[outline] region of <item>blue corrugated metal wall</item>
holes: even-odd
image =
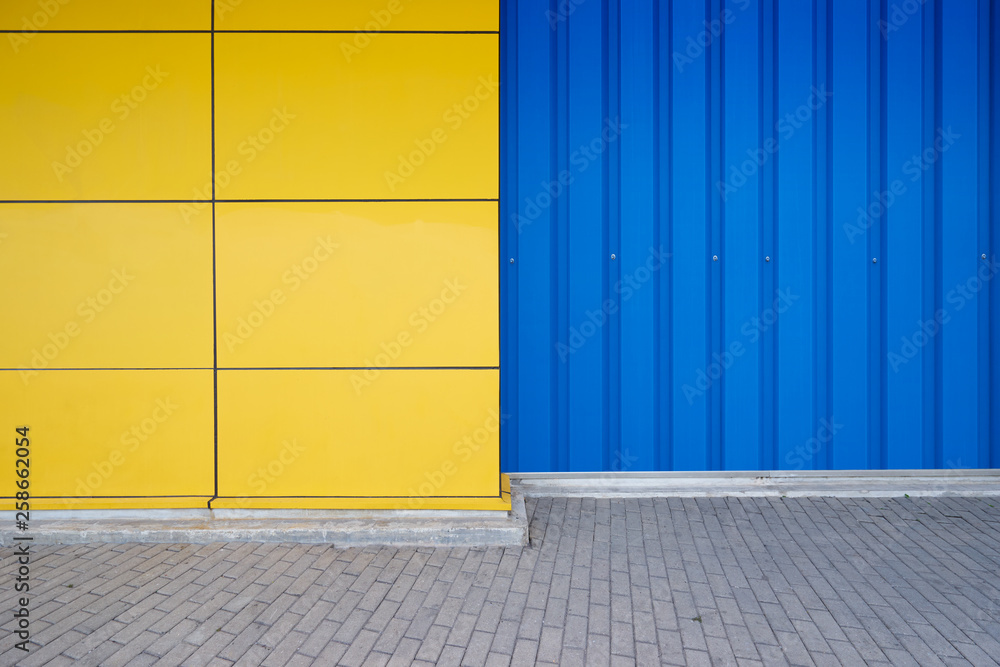
[[[504,4],[502,213],[504,470],[515,471],[834,469],[996,467],[1000,461],[1000,321],[1000,291],[991,279],[997,270],[1000,154],[995,129],[1000,126],[1000,4],[984,0],[510,0]]]

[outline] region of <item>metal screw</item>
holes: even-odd
[[[877,263],[877,258],[873,258],[872,261],[873,265],[875,263]]]
[[[766,256],[765,258],[765,262],[770,262],[770,256]]]
[[[719,258],[718,255],[713,255],[713,261],[718,261]]]
[[[984,253],[981,255],[981,259],[985,260],[987,259],[987,255]]]
[[[514,258],[510,258],[510,262],[512,265],[515,261]]]
[[[611,254],[611,260],[615,260],[616,259],[616,255],[614,254],[615,253]]]

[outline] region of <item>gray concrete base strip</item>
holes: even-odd
[[[721,472],[621,472],[599,473],[510,473],[511,482],[527,497],[595,497],[599,498],[656,497],[826,497],[863,498],[920,496],[927,497],[960,496],[964,497],[1000,495],[1000,469],[962,469],[956,470],[807,471]]]
[[[425,517],[416,512],[345,512],[342,516],[333,511],[298,513],[255,511],[242,518],[232,516],[233,512],[207,510],[195,512],[188,510],[173,516],[164,510],[152,511],[145,517],[141,511],[130,510],[124,517],[109,511],[96,512],[97,517],[81,510],[76,518],[67,517],[68,512],[52,512],[56,517],[47,517],[44,511],[32,512],[31,533],[35,544],[127,543],[133,542],[209,544],[223,542],[265,542],[329,544],[338,548],[359,547],[376,545],[422,547],[523,546],[528,544],[528,526],[523,495],[515,490],[512,494],[512,512],[502,512],[429,512]],[[15,544],[13,538],[22,534],[12,528],[12,517],[0,531],[0,547]]]

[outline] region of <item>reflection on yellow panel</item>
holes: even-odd
[[[497,198],[499,173],[498,36],[493,34],[375,34],[366,50],[349,60],[338,50],[343,34],[221,34],[216,36],[216,140],[218,195],[220,199]]]
[[[352,0],[348,2],[334,2],[314,0],[215,0],[216,30],[354,30],[372,33],[388,30],[438,31],[495,31],[499,29],[499,0]],[[361,50],[365,48],[364,36],[346,35],[345,45],[339,48]]]
[[[441,366],[497,366],[499,360],[497,206],[494,202],[375,202],[363,203],[217,204],[217,243],[218,347],[220,367]]]
[[[185,224],[177,204],[0,204],[0,285],[0,312],[17,325],[6,326],[0,346],[0,367],[25,369],[18,373],[31,383],[47,368],[89,368],[212,367],[213,358],[212,228],[210,215]]]
[[[362,372],[346,370],[220,370],[218,381],[219,436],[219,495],[232,497],[311,496],[330,497],[329,507],[337,507],[336,497],[371,497],[371,507],[380,507],[378,497],[413,498],[410,507],[423,507],[421,497],[499,497],[499,372],[495,370],[384,370],[361,390],[355,380]]]
[[[45,371],[26,385],[16,371],[0,371],[0,422],[13,439],[15,427],[29,426],[30,446],[30,491],[33,498],[58,497],[49,507],[69,509],[84,505],[73,501],[77,497],[94,497],[85,506],[93,508],[101,496],[133,496],[133,500],[108,501],[107,507],[150,507],[147,496],[176,496],[170,507],[205,507],[205,501],[189,497],[212,495],[214,487],[213,472],[213,371]],[[14,471],[15,450],[11,447],[3,449],[3,465],[6,470]]]
[[[0,160],[0,200],[150,199],[195,199],[197,191],[211,190],[211,91],[210,34],[98,34],[36,34],[23,52],[0,48],[0,142],[8,159]]]
[[[138,2],[134,0],[4,0],[0,5],[0,30],[19,31],[5,36],[15,52],[28,51],[32,43],[32,33],[40,30],[211,30],[211,17],[207,0],[172,0],[168,2]]]

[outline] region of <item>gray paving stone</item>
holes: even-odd
[[[375,643],[378,639],[378,633],[367,630],[362,630],[356,636],[350,645],[347,652],[340,658],[340,663],[349,667],[355,667],[363,664]],[[385,655],[387,661],[389,656]]]
[[[157,639],[158,635],[147,630],[143,632],[123,646],[100,664],[110,667],[116,667],[127,664],[141,653]],[[29,665],[29,661],[24,661],[23,665]]]
[[[316,658],[314,664],[321,665],[336,665],[341,658],[348,649],[348,645],[334,641],[330,641]]]
[[[509,656],[512,654],[517,638],[518,624],[513,621],[503,620],[499,625],[493,639],[490,654],[503,654]]]
[[[303,643],[297,650],[300,653],[315,658],[320,654],[336,633],[341,624],[328,620],[323,620],[308,636]]]
[[[258,640],[263,635],[267,628],[259,624],[251,623],[244,629],[234,636],[232,641],[219,652],[217,656],[232,661],[238,661],[245,654],[252,649]]]
[[[511,657],[508,655],[500,653],[494,653],[492,652],[487,655],[486,667],[509,667],[511,664]]]
[[[0,645],[0,665],[16,664],[265,664],[407,665],[412,664],[668,664],[809,665],[844,664],[995,665],[1000,651],[1000,510],[977,498],[883,499],[538,499],[528,500],[532,547],[512,549],[334,549],[324,545],[264,544],[166,545],[88,545],[39,547],[33,560],[33,639],[39,643],[28,657]],[[10,577],[10,558],[2,559],[0,577]],[[1,590],[0,603],[11,605],[11,591]],[[0,621],[3,634],[15,629],[6,617]]]
[[[408,638],[403,638],[398,644],[387,665],[397,666],[401,667],[415,663],[415,656],[420,647],[420,643],[416,640]]]
[[[538,642],[526,639],[518,639],[515,645],[511,660],[512,664],[517,665],[529,665],[534,663],[537,654],[538,646]]]
[[[586,665],[609,665],[611,660],[611,638],[605,635],[595,634],[589,634],[587,639],[586,660]]]
[[[426,635],[422,640],[420,648],[417,653],[416,658],[421,660],[436,661],[444,647],[449,631],[447,627],[434,625],[430,627]]]
[[[446,645],[442,650],[441,654],[437,662],[437,665],[443,667],[460,667],[464,651],[464,649],[456,646]]]

